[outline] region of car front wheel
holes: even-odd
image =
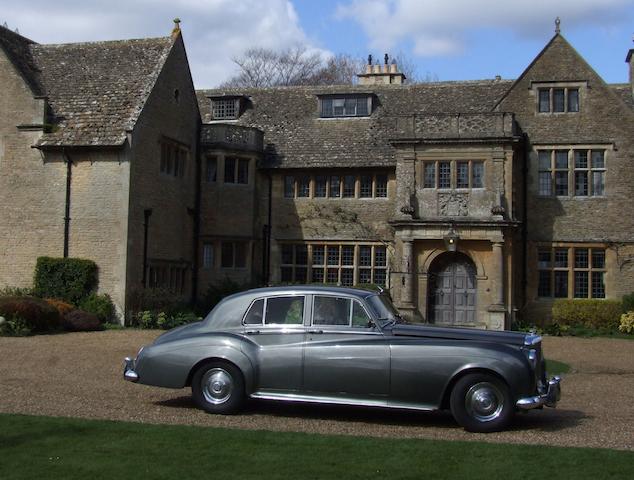
[[[455,385],[451,393],[450,402],[451,411],[456,421],[468,431],[485,433],[502,430],[508,425],[512,418],[514,411],[512,400],[508,386],[504,382],[492,375],[476,373],[478,374],[469,374],[460,379]]]
[[[244,403],[245,397],[244,381],[240,370],[231,364],[223,363],[210,363],[202,366],[195,373],[192,379],[192,391],[193,399],[196,405],[209,413],[222,414],[234,414],[241,410]]]

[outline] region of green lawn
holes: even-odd
[[[631,478],[634,461],[634,453],[602,449],[567,448],[403,439],[384,439],[344,436],[331,436],[261,431],[249,431],[181,426],[150,425],[131,423],[10,415],[2,414],[0,418],[0,476],[3,480],[44,478],[67,479],[153,479],[202,478],[206,479],[285,478],[295,479],[314,478],[359,479],[382,478],[463,478],[471,480],[482,478],[524,479],[553,477],[582,479]]]

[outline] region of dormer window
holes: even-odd
[[[233,120],[238,119],[245,109],[248,102],[248,97],[241,95],[222,95],[218,96],[214,96],[210,97],[211,107],[211,121]]]
[[[239,105],[239,99],[231,98],[233,99],[216,99],[212,100],[212,120],[231,119],[235,119],[238,117]]]
[[[325,118],[348,117],[364,117],[370,115],[372,108],[372,96],[367,94],[361,95],[342,95],[324,96],[319,99],[320,117]]]

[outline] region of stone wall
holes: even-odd
[[[194,234],[195,190],[197,170],[196,146],[199,121],[199,114],[183,43],[180,35],[176,40],[150,95],[129,138],[131,143],[130,168],[130,193],[127,248],[127,296],[143,289],[143,259],[145,210],[151,210],[148,232],[148,265],[155,265],[186,269],[185,287],[182,294],[183,299],[189,299],[191,295],[192,270],[194,261]],[[183,177],[160,173],[161,142],[173,142],[188,150]]]
[[[36,257],[45,255],[62,256],[63,250],[64,213],[66,181],[66,168],[63,164],[44,161],[38,150],[31,148],[41,135],[45,109],[44,100],[34,98],[31,90],[0,48],[0,119],[0,238],[0,287],[9,286],[30,287],[32,283]],[[17,128],[24,125],[30,128]]]

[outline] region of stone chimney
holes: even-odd
[[[357,75],[359,85],[388,85],[390,84],[399,85],[403,84],[406,78],[404,74],[398,71],[398,67],[394,59],[390,64],[388,54],[384,54],[384,63],[382,67],[379,62],[373,65],[372,60],[372,55],[368,55],[368,64],[366,65],[365,72]]]
[[[625,61],[629,64],[630,68],[630,87],[632,90],[632,97],[634,97],[634,48],[630,48],[630,50],[627,54],[627,57],[625,57]]]

